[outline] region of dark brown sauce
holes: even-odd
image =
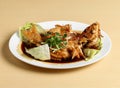
[[[22,42],[20,48],[25,55],[31,58],[35,58],[34,57],[27,53],[25,49],[25,43]]]
[[[60,61],[52,60],[47,60],[43,62],[57,63],[69,63],[76,62],[84,60],[83,58],[76,58],[72,59],[69,59]],[[35,59],[35,58],[26,52],[25,47],[25,45],[22,41],[20,48],[25,55],[31,58]],[[36,60],[38,60],[37,58]],[[40,59],[39,61],[41,61]]]
[[[45,62],[57,63],[70,63],[80,61],[84,60],[80,58],[73,58],[75,59],[70,59],[59,61],[55,60],[57,61],[53,60],[49,60]]]

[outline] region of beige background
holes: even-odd
[[[120,35],[120,0],[0,0],[0,88],[120,88],[120,54],[119,49],[120,39],[119,41]],[[54,70],[35,67],[24,63],[16,59],[10,52],[8,48],[8,41],[11,35],[16,31],[17,31],[18,27],[22,25],[26,22],[34,22],[51,21],[53,20],[66,20],[77,21],[85,23],[90,24],[96,21],[100,22],[101,26],[101,30],[102,28],[110,37],[112,41],[112,48],[109,54],[106,56],[100,61],[96,63],[89,66],[84,67],[75,69],[63,70]]]

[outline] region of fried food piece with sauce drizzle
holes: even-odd
[[[42,41],[42,39],[36,27],[36,24],[30,23],[28,24],[26,24],[25,27],[21,28],[20,33],[22,35],[20,35],[23,41],[26,45],[27,46],[29,47],[34,46],[39,46],[41,41]]]
[[[96,50],[98,46],[97,45],[98,40],[101,38],[100,28],[100,24],[97,22],[95,23],[94,23],[86,28],[82,33],[80,36],[80,43],[84,45],[89,48],[96,48]]]

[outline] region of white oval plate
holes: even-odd
[[[17,48],[18,50],[18,46],[20,42],[20,39],[18,35],[18,32],[15,32],[11,37],[9,41],[9,48],[13,55],[18,59],[29,64],[40,67],[55,69],[67,69],[81,67],[88,65],[89,65],[98,61],[108,54],[108,53],[110,50],[111,46],[111,42],[109,36],[102,30],[101,29],[101,33],[104,37],[102,38],[103,46],[100,52],[91,59],[92,60],[86,61],[80,61],[68,63],[53,63],[40,61],[30,58],[32,59],[29,59],[19,53],[18,54]],[[56,24],[60,24],[62,25],[67,24],[71,24],[72,28],[73,29],[83,31],[88,25],[89,27],[89,25],[82,23],[70,21],[51,21],[47,22],[43,22],[37,23],[45,29],[49,29],[54,27]]]

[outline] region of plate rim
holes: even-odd
[[[16,52],[14,52],[11,46],[12,40],[14,37],[15,36],[17,36],[18,31],[13,34],[12,35],[9,40],[9,48],[11,52],[15,57],[21,61],[34,66],[46,68],[53,69],[69,69],[81,67],[89,65],[99,61],[100,60],[104,57],[110,52],[112,45],[111,40],[107,33],[105,33],[101,28],[101,32],[105,35],[105,38],[106,36],[108,40],[110,44],[109,43],[109,48],[106,53],[102,56],[98,58],[93,60],[93,57],[92,59],[88,61],[83,61],[86,62],[82,65],[79,65],[79,63],[83,62],[81,61],[74,62],[68,63],[61,63],[63,64],[53,63],[47,62],[39,61],[39,64],[37,60],[33,59],[32,62],[27,61],[27,59],[25,60],[24,58],[26,57],[22,58],[18,56],[18,54],[17,49]],[[67,24],[71,23],[75,23],[82,24],[86,25],[86,27],[90,25],[84,23],[72,21],[44,21],[46,22],[42,22],[36,23],[40,25],[40,24],[51,23],[51,22],[56,23],[56,24],[60,22],[61,23],[69,23]],[[17,55],[16,53],[17,51]]]

